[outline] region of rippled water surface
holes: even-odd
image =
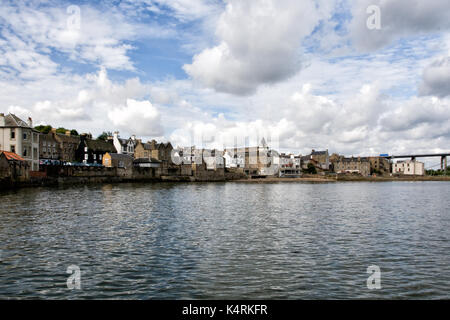
[[[341,183],[318,184],[296,183],[253,184],[241,183],[169,184],[125,184],[63,188],[34,188],[0,193],[0,298],[46,298],[183,299],[279,299],[418,298],[435,299],[450,298],[450,182],[395,182],[391,183]],[[66,282],[68,265],[78,265],[81,271],[81,290],[68,290]],[[381,268],[381,290],[367,289],[367,268],[372,264]]]

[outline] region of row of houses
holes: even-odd
[[[336,154],[329,155],[328,150],[318,151],[313,149],[309,155],[298,155],[279,153],[269,147],[264,139],[255,147],[243,147],[227,148],[223,150],[198,148],[194,146],[173,148],[170,142],[160,143],[154,140],[145,142],[133,135],[126,139],[120,137],[117,131],[105,139],[93,139],[91,134],[72,135],[70,131],[59,133],[55,128],[45,134],[41,133],[33,128],[32,118],[24,121],[13,114],[4,115],[0,112],[0,149],[17,155],[21,159],[26,162],[30,171],[39,171],[39,165],[59,163],[69,164],[78,163],[109,167],[129,168],[134,167],[161,168],[161,175],[173,175],[180,174],[180,166],[203,165],[206,170],[235,170],[251,177],[264,177],[268,176],[295,177],[312,170],[316,173],[358,174],[363,176],[396,174],[415,175],[424,175],[423,163],[412,161],[398,162],[392,165],[385,157],[346,157]]]

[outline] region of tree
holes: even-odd
[[[79,136],[79,132],[78,134],[77,130],[73,129],[71,131],[71,135],[74,136]]]
[[[35,129],[42,133],[47,134],[51,131],[52,127],[51,125],[38,125],[40,126],[36,126]]]
[[[315,166],[313,165],[315,164],[309,163],[308,162],[307,169],[303,170],[306,172],[304,173],[313,174],[317,174],[317,170]]]
[[[107,141],[108,137],[112,136],[112,133],[110,132],[103,131],[103,133],[97,137],[97,140],[102,140]]]

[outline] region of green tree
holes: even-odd
[[[309,163],[308,162],[307,169],[303,171],[305,171],[305,173],[312,174],[317,174],[317,170],[315,166],[313,165],[315,164]]]
[[[97,137],[97,140],[102,140],[107,141],[108,137],[112,136],[112,133],[110,132],[103,131],[103,133]]]
[[[71,131],[71,135],[74,136],[79,136],[79,132],[78,134],[77,130],[73,129]]]
[[[47,134],[51,131],[52,127],[51,125],[40,125],[35,127],[33,127],[37,130],[42,133]]]

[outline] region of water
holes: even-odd
[[[296,183],[250,184],[245,183],[141,184],[125,184],[60,188],[34,188],[0,193],[0,298],[105,299],[277,299],[405,299],[412,298],[439,299],[450,298],[450,182],[410,182],[364,183]],[[68,265],[77,265],[81,271],[81,290],[68,290],[66,282],[70,274],[66,273]],[[381,290],[367,289],[367,268],[375,264],[381,269]]]

